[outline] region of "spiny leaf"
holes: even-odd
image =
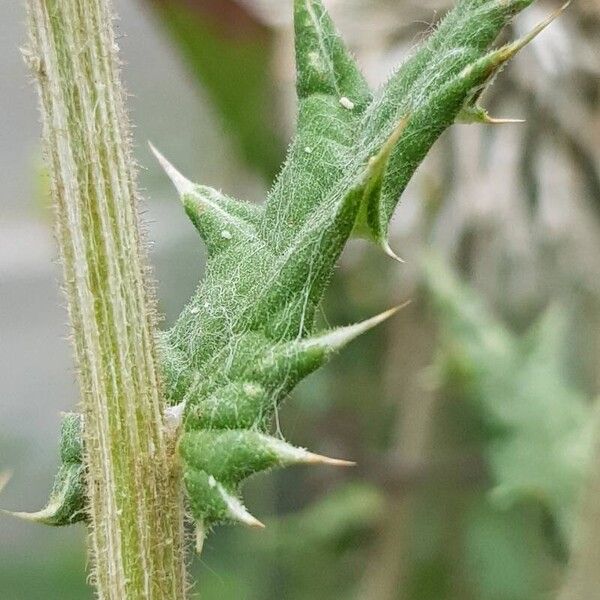
[[[361,214],[359,231],[366,232],[385,249],[389,248],[387,241],[387,228],[401,193],[431,146],[443,131],[458,118],[468,115],[469,109],[502,66],[544,29],[562,10],[556,11],[521,39],[489,53],[484,53],[504,23],[529,2],[476,2],[467,0],[459,4],[457,8],[445,18],[431,37],[398,71],[379,92],[377,98],[366,111],[363,139],[363,144],[380,146],[382,133],[388,136],[408,114],[410,119],[387,160],[384,178],[377,191],[377,200],[367,215]],[[485,119],[487,114],[479,110],[473,117]]]
[[[275,247],[283,249],[291,240],[295,232],[344,175],[345,169],[353,157],[352,148],[359,125],[360,117],[371,96],[367,84],[342,42],[320,0],[294,0],[294,14],[296,41],[297,89],[299,101],[296,136],[289,150],[285,164],[267,200],[263,233]]]
[[[486,123],[491,124],[522,123],[523,119],[492,118],[485,109],[478,104],[482,95],[489,86],[493,78],[504,65],[536,37],[557,18],[562,14],[570,4],[570,0],[564,4],[541,21],[529,32],[518,40],[508,44],[496,51],[489,54],[487,58],[492,68],[491,73],[485,84],[477,87],[469,97],[458,116],[457,121],[468,123]]]
[[[38,512],[3,511],[13,516],[22,519],[54,526],[66,525],[85,520],[86,516],[85,509],[85,486],[84,469],[82,465],[77,463],[61,465],[55,479],[55,481],[47,506]]]
[[[566,316],[559,307],[552,307],[523,339],[518,339],[490,316],[473,292],[459,283],[440,261],[429,259],[426,264],[426,280],[433,297],[442,326],[442,369],[445,384],[461,391],[477,408],[482,419],[496,431],[485,449],[494,477],[491,497],[498,507],[505,508],[522,499],[529,499],[544,504],[555,519],[565,540],[569,540],[572,529],[572,519],[579,489],[584,477],[591,448],[591,406],[579,391],[569,382],[561,368],[561,353],[565,346]]]
[[[243,244],[258,238],[256,228],[260,218],[260,211],[256,206],[249,203],[243,203],[228,197],[215,189],[205,186],[195,185],[181,174],[151,143],[150,147],[179,193],[187,214],[206,244],[210,255],[214,254],[221,250],[237,244]]]
[[[259,381],[279,383],[286,381],[293,385],[321,366],[333,355],[355,338],[386,320],[398,311],[402,307],[395,307],[376,316],[356,324],[331,330],[309,338],[303,338],[270,346],[264,355],[259,355],[255,363],[247,366],[243,371],[244,375],[248,375]]]
[[[220,522],[236,522],[252,527],[261,528],[265,526],[249,513],[236,494],[228,490],[212,476],[203,471],[188,467],[184,473],[184,481],[188,494],[192,514],[196,521],[204,527]]]
[[[382,205],[382,189],[384,176],[393,150],[408,122],[410,116],[405,116],[400,119],[398,124],[377,154],[369,159],[366,174],[361,204],[355,225],[354,231],[357,235],[372,238],[381,246],[385,253],[399,262],[403,262],[391,249],[385,233],[387,229],[387,220]]]
[[[330,458],[309,452],[304,449],[295,447],[281,440],[254,430],[208,430],[185,433],[179,447],[181,455],[187,463],[196,469],[205,471],[227,486],[235,486],[254,473],[277,467],[282,467],[299,464],[325,464],[339,466],[351,466],[351,462]]]
[[[336,97],[346,109],[360,111],[365,108],[371,97],[369,88],[362,74],[349,54],[334,25],[320,0],[294,0],[294,12],[296,43],[296,56],[297,78],[296,87],[299,99],[315,94],[324,94]]]
[[[415,55],[381,88],[375,101],[319,1],[295,0],[295,19],[299,106],[297,133],[282,171],[262,208],[251,207],[186,179],[156,152],[158,158],[178,189],[189,215],[209,247],[205,277],[173,327],[158,338],[168,402],[177,408],[168,426],[181,433],[180,448],[187,497],[201,543],[209,527],[226,520],[261,525],[239,501],[242,480],[258,471],[303,460],[325,460],[268,436],[272,416],[296,384],[355,336],[388,317],[391,311],[357,325],[315,334],[315,314],[345,244],[354,229],[373,238],[386,250],[388,224],[401,192],[433,143],[515,52],[535,34],[491,52],[489,46],[509,19],[530,0],[462,0]],[[518,344],[448,277],[439,272],[439,295],[448,311],[448,323],[461,334],[461,354],[480,377],[490,376],[490,385],[505,392],[493,401],[481,401],[487,415],[519,436],[525,435],[511,419],[515,398],[522,398],[509,373],[520,365],[513,360]],[[507,471],[506,452],[489,452],[499,477],[520,485]],[[564,432],[557,427],[551,432],[564,441]],[[556,502],[559,512],[566,504],[561,500]],[[522,419],[531,426],[531,414]],[[556,490],[545,487],[550,497]],[[518,450],[516,444],[502,446]],[[78,461],[64,464],[82,466]]]
[[[82,416],[76,413],[65,413],[61,424],[60,453],[61,464],[55,479],[48,503],[45,508],[35,512],[11,511],[4,511],[13,516],[26,520],[57,526],[65,525],[85,520],[85,470],[83,464],[83,445],[82,436],[83,420]]]

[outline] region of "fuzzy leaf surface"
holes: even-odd
[[[190,510],[197,522],[200,541],[209,527],[222,521],[236,521],[253,526],[262,526],[242,505],[239,489],[244,479],[255,472],[296,462],[289,457],[305,452],[268,436],[271,421],[279,406],[301,379],[318,368],[351,339],[390,316],[393,310],[353,326],[315,333],[315,314],[342,250],[354,231],[372,238],[390,253],[386,230],[400,194],[433,143],[509,59],[533,36],[492,51],[490,45],[510,19],[531,1],[461,0],[430,36],[378,91],[372,94],[320,0],[294,0],[298,106],[296,133],[281,171],[263,206],[257,207],[188,180],[157,152],[157,156],[177,189],[186,212],[207,246],[209,256],[205,276],[173,327],[160,335],[159,346],[169,404],[182,412],[180,449]],[[490,335],[502,354],[506,335],[496,329]],[[501,470],[505,455],[499,454],[496,460]],[[333,460],[312,460],[308,462],[341,463]],[[475,335],[469,344],[480,344]]]

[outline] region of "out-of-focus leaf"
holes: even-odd
[[[375,487],[363,483],[349,482],[300,511],[268,522],[257,551],[267,552],[276,565],[280,576],[280,586],[272,597],[293,600],[344,598],[354,597],[354,587],[364,567],[364,546],[374,536],[386,505],[384,494]]]
[[[337,548],[354,535],[362,531],[373,529],[381,516],[385,504],[383,495],[379,490],[367,484],[349,483],[302,511],[281,519],[277,525],[278,533],[276,544],[282,544],[288,551],[294,545],[301,553],[318,547],[325,548]]]
[[[273,103],[274,97],[270,72],[273,44],[273,34],[244,8],[233,0],[147,0],[157,13],[184,57],[192,73],[209,93],[216,106],[228,131],[233,137],[245,161],[269,179],[274,175],[283,155],[283,144],[277,133],[276,125],[273,118]]]
[[[527,335],[522,338],[515,336],[490,316],[473,291],[462,285],[440,261],[429,259],[426,264],[426,279],[439,315],[442,332],[440,371],[442,385],[470,399],[484,420],[494,431],[485,450],[495,479],[491,497],[497,506],[507,508],[522,499],[534,499],[543,504],[554,518],[565,540],[569,540],[575,503],[585,472],[591,447],[592,406],[569,381],[563,370],[567,323],[565,312],[556,306],[549,309]]]
[[[470,510],[465,521],[467,525],[465,544],[465,570],[476,592],[476,598],[483,600],[516,600],[541,598],[540,590],[548,585],[547,577],[552,561],[533,511],[514,509],[502,512],[496,510],[482,497]]]

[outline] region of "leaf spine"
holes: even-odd
[[[188,179],[180,172],[161,154],[151,142],[148,142],[149,147],[157,159],[159,163],[171,181],[181,197],[194,194],[195,188],[196,187],[194,183]]]

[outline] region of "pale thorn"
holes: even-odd
[[[269,446],[277,455],[283,464],[325,464],[335,466],[356,466],[355,462],[340,459],[336,459],[320,455],[310,452],[304,448],[296,447],[282,440],[265,435],[262,435],[265,445]]]
[[[195,528],[195,551],[199,556],[202,552],[203,548],[206,537],[206,531],[203,522],[197,522]]]
[[[400,305],[390,309],[364,321],[344,327],[339,328],[316,338],[305,340],[306,347],[324,347],[341,348],[355,338],[383,322],[410,303],[410,300]]]
[[[60,507],[60,503],[54,502],[49,504],[42,510],[35,512],[11,511],[3,509],[0,509],[0,511],[13,517],[33,522],[45,522],[55,516],[56,512]]]
[[[484,119],[484,123],[489,124],[521,124],[526,122],[526,119],[514,118],[496,118],[486,115]]]
[[[234,521],[239,522],[253,528],[265,528],[265,525],[248,512],[245,506],[241,503],[239,499],[232,495],[226,492],[220,484],[218,484],[220,492],[227,506],[228,512],[228,518]]]
[[[406,262],[394,252],[390,246],[388,241],[384,239],[381,243],[381,247],[386,255],[390,257],[400,263],[404,264]]]
[[[571,0],[569,0],[556,10],[551,13],[543,20],[534,27],[530,32],[518,39],[499,48],[483,59],[487,59],[490,56],[494,56],[497,61],[495,65],[496,69],[511,59],[522,49],[531,42],[559,16],[564,12],[569,5]],[[468,77],[472,71],[474,65],[469,65],[462,70],[460,77]]]
[[[196,187],[194,183],[188,179],[175,168],[154,146],[151,142],[147,142],[150,148],[165,172],[172,182],[181,197],[189,195],[194,195],[196,192]]]
[[[6,485],[7,485],[10,480],[12,476],[12,471],[5,470],[7,471],[4,471],[0,472],[0,493]]]
[[[533,28],[530,32],[521,38],[510,44],[505,47],[509,52],[509,58],[517,52],[532,41],[536,37],[558,17],[563,13],[570,4],[572,0],[569,0],[550,14]]]
[[[334,466],[347,467],[352,467],[356,466],[357,462],[342,459],[338,459],[317,454],[306,451],[306,459],[304,462],[307,464],[318,464]]]

